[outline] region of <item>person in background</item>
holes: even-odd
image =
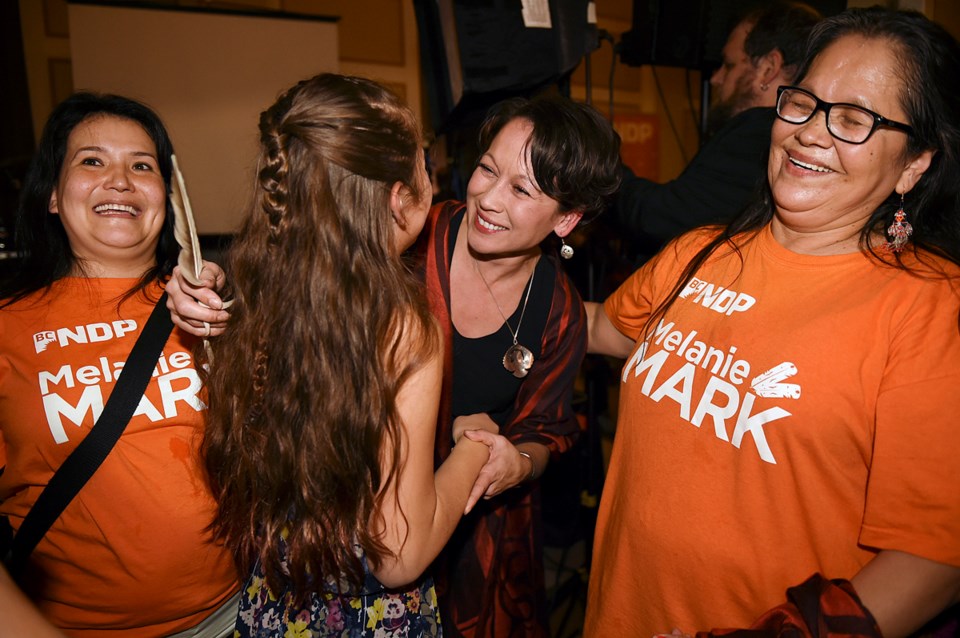
[[[400,258],[422,229],[432,199],[419,127],[409,109],[381,85],[358,78],[324,73],[293,86],[261,115],[259,169],[251,211],[229,252],[231,286],[235,299],[227,333],[213,342],[207,387],[210,407],[203,452],[218,511],[214,532],[231,550],[245,579],[237,624],[237,636],[441,636],[433,581],[423,574],[453,532],[488,453],[487,445],[464,439],[460,427],[450,432],[452,451],[435,473],[433,453],[444,357],[440,328],[429,310],[421,285]],[[493,423],[474,423],[469,427],[497,429]]]
[[[437,464],[448,458],[456,431],[490,446],[490,457],[471,493],[466,516],[434,567],[446,636],[549,636],[542,560],[539,480],[550,461],[571,448],[581,431],[572,407],[573,386],[586,348],[586,326],[580,297],[555,256],[542,247],[553,234],[562,241],[583,220],[601,213],[619,185],[619,138],[609,123],[592,108],[561,97],[543,96],[531,100],[515,99],[500,104],[488,116],[481,131],[481,155],[468,185],[466,202],[442,202],[431,209],[418,248],[432,312],[440,322],[445,343],[444,386],[436,438]],[[177,278],[169,305],[179,326],[202,335],[207,321],[214,335],[222,333],[229,314],[221,309],[221,298],[208,287],[196,288]],[[210,264],[209,287],[221,272]],[[195,297],[214,309],[202,308]]]
[[[759,636],[907,636],[960,599],[960,431],[955,425],[960,406],[960,152],[960,45],[943,29],[920,14],[875,8],[848,11],[817,24],[796,85],[780,86],[765,187],[758,201],[727,226],[694,230],[667,246],[601,305],[590,305],[590,350],[624,357],[617,431],[599,512],[584,636],[599,637],[753,626]]]
[[[17,530],[52,475],[89,432],[115,384],[116,377],[160,295],[178,257],[169,198],[172,144],[159,117],[145,105],[120,96],[77,92],[53,109],[26,179],[15,229],[16,249],[23,255],[20,269],[0,286],[0,496],[0,511]],[[37,545],[24,574],[24,589],[44,617],[69,635],[151,637],[184,634],[200,638],[231,635],[238,587],[230,555],[205,532],[216,511],[196,455],[205,415],[192,348],[197,339],[174,328],[140,404],[115,447]]]
[[[707,223],[730,220],[752,200],[762,183],[770,141],[770,131],[775,115],[776,90],[779,85],[791,83],[796,76],[810,30],[822,16],[802,2],[776,0],[765,3],[745,15],[731,32],[722,50],[722,65],[711,77],[713,103],[709,114],[710,138],[676,179],[662,184],[637,176],[624,166],[624,180],[612,210],[613,221],[628,232],[633,255],[643,261],[671,239],[692,228]]]

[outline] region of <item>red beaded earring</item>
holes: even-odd
[[[890,238],[886,245],[887,249],[893,252],[900,252],[904,246],[908,243],[909,239],[913,232],[913,229],[910,223],[906,221],[906,214],[903,208],[904,194],[901,193],[901,201],[900,206],[894,216],[894,222],[888,227],[887,232]]]

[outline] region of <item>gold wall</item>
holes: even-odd
[[[339,16],[339,51],[341,72],[370,77],[388,85],[407,99],[419,117],[423,112],[416,21],[411,1],[404,0],[152,0],[158,4],[243,9],[257,8],[316,15]],[[696,151],[698,143],[697,126],[701,79],[698,72],[666,67],[631,67],[617,63],[613,78],[614,113],[658,115],[659,119],[659,177],[667,181],[677,175]],[[72,91],[66,0],[19,0],[34,129],[37,135],[51,107]],[[600,111],[607,112],[610,94],[608,86],[612,56],[611,46],[606,42],[590,56],[592,86],[586,86],[583,62],[571,79],[571,97],[583,101],[590,100]],[[880,3],[919,10],[941,23],[956,36],[960,37],[960,3],[950,0],[901,0]],[[596,0],[597,24],[617,38],[631,27],[633,0]],[[850,0],[849,6],[868,6],[878,0]],[[676,132],[671,129],[666,113],[671,116]]]

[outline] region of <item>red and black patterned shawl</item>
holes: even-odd
[[[435,569],[445,634],[456,636],[545,636],[546,631],[539,502],[539,492],[535,483],[509,490],[489,501],[484,501],[464,520]],[[553,458],[572,447],[581,431],[570,403],[574,384],[586,350],[586,318],[581,298],[559,264],[555,262],[556,277],[548,317],[543,331],[540,356],[520,387],[512,411],[500,433],[514,443],[535,442],[547,446]],[[440,322],[446,341],[443,386],[435,447],[437,464],[449,455],[452,445],[452,392],[453,367],[452,324],[449,311],[451,250],[449,244],[450,221],[465,206],[458,202],[445,202],[432,207],[419,247],[431,309]],[[457,578],[445,578],[446,574],[455,574]]]

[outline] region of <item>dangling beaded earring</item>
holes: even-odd
[[[561,257],[568,260],[572,258],[574,254],[574,250],[572,246],[566,244],[563,237],[559,237],[562,245],[560,251]]]
[[[894,216],[894,222],[888,227],[887,232],[890,238],[886,245],[887,249],[892,252],[900,252],[904,246],[908,243],[910,236],[912,235],[913,229],[910,223],[906,221],[906,215],[903,208],[904,198],[904,194],[901,192],[901,201],[900,206]]]

